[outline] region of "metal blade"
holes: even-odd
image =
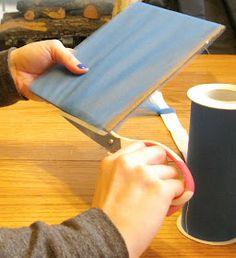
[[[67,117],[63,116],[64,118],[86,135],[93,140],[106,149],[110,152],[113,153],[120,149],[121,148],[121,144],[120,139],[112,135],[111,133],[99,130],[100,133],[94,131],[74,121]]]

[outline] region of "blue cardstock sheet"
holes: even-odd
[[[224,29],[222,25],[143,3],[135,3],[122,12],[87,38],[75,48],[75,56],[90,69],[88,73],[78,76],[69,72],[61,65],[56,65],[45,74],[35,81],[31,88],[32,92],[66,113],[100,129],[110,131],[147,98],[153,92],[158,89],[185,64],[195,55],[221,34]]]

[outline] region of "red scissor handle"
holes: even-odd
[[[175,163],[183,177],[184,183],[184,192],[179,196],[174,199],[173,200],[167,214],[168,216],[172,214],[176,211],[185,203],[189,200],[190,200],[193,195],[195,186],[194,185],[194,181],[191,173],[185,162],[172,150],[165,145],[155,141],[145,141],[146,146],[150,146],[157,145],[161,146],[166,151],[167,157]]]
[[[189,169],[183,159],[178,156],[175,152],[165,145],[156,141],[148,140],[137,140],[129,138],[123,137],[117,134],[113,134],[116,135],[114,136],[120,138],[121,146],[122,147],[126,146],[130,144],[135,141],[140,141],[144,142],[146,146],[152,146],[157,145],[161,147],[166,151],[167,157],[175,163],[178,168],[183,180],[184,184],[184,189],[183,193],[179,196],[173,199],[170,207],[168,211],[167,216],[168,216],[172,215],[175,211],[179,210],[183,204],[190,200],[194,193],[194,189],[195,187],[193,178],[191,173]]]

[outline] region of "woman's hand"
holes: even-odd
[[[29,99],[39,100],[29,89],[30,85],[41,75],[44,73],[55,64],[59,63],[65,66],[69,70],[73,73],[77,74],[81,74],[87,72],[88,68],[77,60],[73,54],[73,50],[64,47],[62,43],[58,40],[46,40],[32,43],[16,49],[11,52],[9,58],[9,66],[13,79],[20,94]]]
[[[131,258],[138,257],[145,251],[161,226],[173,199],[183,193],[184,187],[181,181],[177,179],[177,171],[172,167],[166,165],[166,155],[165,150],[157,146],[146,147],[143,142],[137,142],[107,157],[102,161],[100,173],[97,181],[97,185],[94,197],[93,206],[102,209],[110,218],[119,230],[125,241]]]

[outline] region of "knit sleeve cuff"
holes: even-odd
[[[13,79],[10,72],[8,64],[8,58],[10,53],[12,49],[8,50],[2,51],[0,53],[0,106],[7,106],[15,103],[20,100],[26,100],[17,90]]]
[[[73,228],[83,228],[83,230],[80,230],[80,238],[86,239],[87,248],[89,247],[90,251],[95,248],[95,253],[100,254],[95,257],[104,257],[108,258],[112,257],[121,258],[129,258],[129,256],[126,244],[122,236],[118,230],[107,215],[100,209],[96,208],[93,208],[85,212],[74,218],[64,222],[63,225]]]

